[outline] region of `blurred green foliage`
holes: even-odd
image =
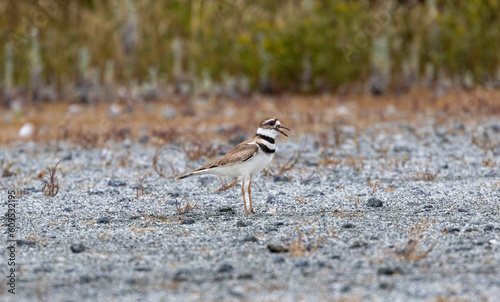
[[[51,0],[27,1],[5,0],[0,2],[0,57],[2,86],[7,82],[7,45],[13,45],[13,86],[32,85],[37,68],[41,68],[42,82],[61,88],[89,77],[105,79],[105,65],[112,66],[113,82],[123,84],[147,81],[151,68],[157,71],[156,76],[168,82],[184,79],[190,81],[208,74],[214,82],[222,81],[224,76],[246,77],[254,90],[265,84],[278,91],[284,90],[314,92],[337,89],[340,85],[366,81],[371,75],[374,39],[386,39],[388,46],[390,62],[385,62],[390,71],[391,85],[400,85],[413,72],[420,81],[425,75],[433,80],[441,76],[459,80],[470,77],[475,84],[490,81],[498,76],[500,64],[500,0],[468,1],[438,0],[423,1],[313,0],[254,1],[232,0],[174,0],[164,1],[142,0]]]

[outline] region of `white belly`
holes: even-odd
[[[263,152],[259,152],[256,156],[244,162],[237,164],[210,169],[207,174],[212,174],[222,176],[234,177],[241,176],[247,176],[252,175],[266,168],[274,157],[274,153],[270,154],[269,155]]]

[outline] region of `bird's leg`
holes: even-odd
[[[251,190],[252,180],[250,176],[248,187],[248,196],[249,200],[250,212],[254,214],[257,213],[254,210],[252,205]]]
[[[245,197],[245,177],[243,177],[242,180],[242,186],[241,191],[243,199],[245,213],[248,214],[246,215],[250,214],[248,210],[247,209]]]

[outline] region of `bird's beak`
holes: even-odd
[[[282,134],[287,137],[288,137],[288,135],[279,129],[281,129],[281,128],[285,129],[289,131],[291,131],[290,129],[284,126],[280,125],[279,124],[277,130]]]

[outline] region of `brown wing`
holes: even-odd
[[[200,171],[206,169],[222,166],[231,165],[239,162],[243,162],[253,157],[258,150],[258,146],[255,144],[247,144],[252,140],[248,140],[240,144],[228,152],[227,154],[213,162],[194,171]]]

